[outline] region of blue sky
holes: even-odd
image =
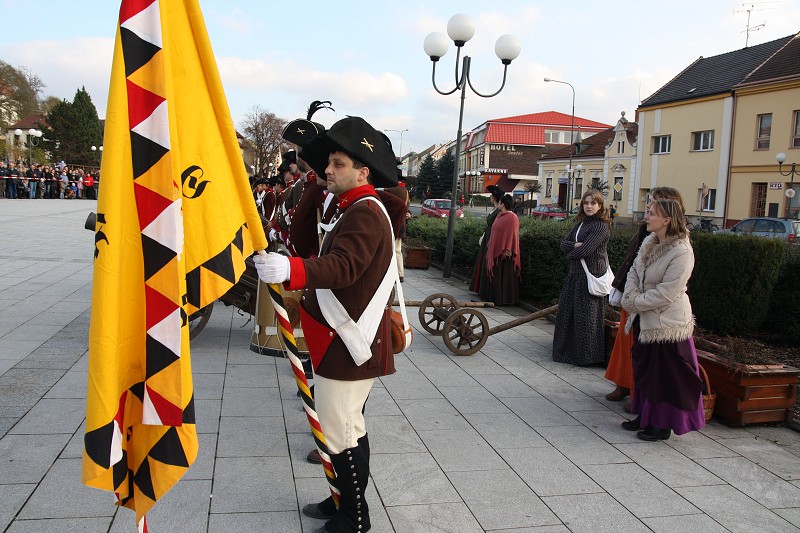
[[[403,153],[454,139],[457,128],[459,97],[437,95],[431,84],[431,63],[422,50],[423,39],[432,31],[446,32],[447,20],[456,13],[469,13],[476,26],[475,37],[464,47],[472,60],[472,80],[477,89],[488,94],[499,87],[503,68],[494,54],[494,41],[505,32],[515,34],[523,44],[520,57],[511,64],[506,88],[497,96],[485,100],[468,92],[465,107],[464,130],[476,127],[488,119],[551,110],[571,113],[572,93],[568,86],[542,82],[544,76],[570,82],[576,89],[576,115],[613,125],[623,109],[631,120],[639,101],[651,94],[701,55],[706,57],[745,47],[746,8],[754,5],[750,25],[765,25],[750,35],[750,46],[800,32],[800,0],[784,0],[746,3],[724,0],[674,0],[667,2],[617,0],[613,2],[582,1],[442,0],[427,2],[385,0],[328,2],[307,0],[284,2],[236,0],[200,0],[236,126],[255,104],[286,119],[301,117],[312,99],[331,100],[337,113],[321,112],[314,119],[328,125],[348,114],[363,116],[377,128],[403,130]],[[4,31],[0,32],[0,59],[18,67],[26,66],[47,84],[43,94],[71,100],[78,88],[84,85],[104,118],[119,1],[0,0]],[[436,82],[445,90],[452,88],[455,52],[453,45],[439,63]],[[388,133],[399,152],[400,135]]]

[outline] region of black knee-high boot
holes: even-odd
[[[369,509],[366,499],[366,491],[369,480],[369,439],[365,435],[358,440],[358,446],[331,456],[331,461],[336,472],[336,485],[341,495],[339,502],[339,509],[335,510],[332,498],[328,498],[317,504],[306,505],[303,509],[303,514],[315,518],[332,518],[317,532],[343,533],[364,532],[370,530]]]

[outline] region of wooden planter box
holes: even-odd
[[[409,246],[403,245],[404,263],[404,268],[415,269],[428,269],[429,267],[433,249],[425,247]]]
[[[740,427],[748,424],[786,422],[792,420],[793,408],[797,397],[798,379],[800,369],[783,365],[748,365],[732,362],[722,357],[697,349],[698,361],[707,372],[712,390],[717,396],[714,414],[720,417],[725,424]]]

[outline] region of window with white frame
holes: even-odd
[[[796,110],[793,112],[792,135],[792,139],[791,146],[796,148],[800,148],[800,110]]]
[[[622,201],[623,181],[623,177],[614,177],[613,198],[614,201]]]
[[[546,144],[571,144],[571,131],[551,130],[546,130],[544,134],[544,139]]]
[[[711,151],[714,147],[714,130],[708,130],[705,131],[692,132],[692,151]]]
[[[698,210],[702,212],[705,211],[715,211],[716,195],[716,189],[707,189],[699,188],[698,191]]]
[[[757,127],[756,150],[765,150],[770,148],[771,129],[772,121],[772,114],[762,114],[757,116]]]
[[[671,145],[671,135],[666,135],[662,136],[653,136],[653,154],[663,154],[670,153]]]
[[[552,197],[553,180],[552,173],[549,173],[549,175],[546,179],[545,193],[544,197]]]

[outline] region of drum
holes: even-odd
[[[270,297],[267,285],[259,280],[256,301],[254,328],[251,338],[250,349],[258,354],[276,357],[286,357],[284,344],[278,332],[277,318],[275,314],[274,307]],[[281,292],[297,345],[300,358],[308,358],[308,350],[300,324],[299,303],[302,291],[284,291],[281,287]]]

